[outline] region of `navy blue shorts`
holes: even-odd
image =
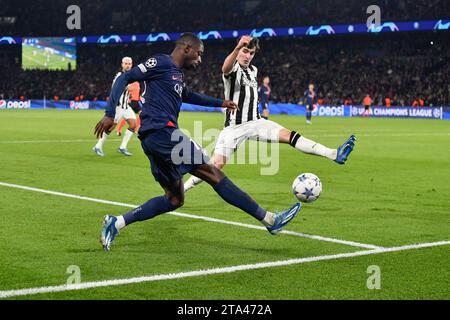
[[[140,136],[142,148],[150,161],[151,167],[151,171],[156,181],[163,185],[169,184],[177,181],[182,180],[183,175],[192,171],[199,166],[209,162],[209,158],[201,147],[180,130],[176,128],[167,128],[151,130]]]

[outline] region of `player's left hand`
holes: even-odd
[[[104,116],[97,124],[95,128],[94,133],[98,139],[99,138],[102,137],[103,133],[105,132],[109,133],[114,124],[114,119],[110,117]]]
[[[222,107],[225,108],[230,109],[233,114],[236,110],[239,110],[238,105],[232,101],[230,100],[224,100],[222,104]]]

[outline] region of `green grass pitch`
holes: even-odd
[[[26,70],[37,69],[62,70],[67,70],[69,61],[71,64],[72,70],[76,70],[76,59],[72,59],[58,55],[49,55],[42,49],[25,45],[26,46],[22,46],[22,68]],[[34,50],[35,54],[32,54]]]
[[[328,160],[300,153],[286,145],[280,146],[280,162],[278,174],[271,176],[260,176],[261,164],[231,165],[225,168],[227,175],[264,207],[270,210],[286,208],[296,202],[290,190],[293,179],[302,172],[313,172],[321,178],[323,186],[322,198],[311,204],[306,204],[287,230],[385,247],[393,247],[450,240],[450,122],[429,120],[339,118],[314,118],[312,126],[306,126],[304,117],[272,116],[272,120],[326,145],[337,146],[354,132],[358,137],[356,149],[346,166],[340,166]],[[108,254],[103,251],[98,241],[102,217],[109,213],[118,214],[126,212],[128,208],[0,186],[0,258],[0,293],[9,290],[64,285],[70,275],[65,271],[73,264],[80,268],[81,283],[185,272],[285,260],[356,252],[367,249],[284,234],[274,237],[263,231],[170,215],[162,215],[153,220],[135,224],[122,231]],[[88,289],[8,297],[12,299],[450,299],[450,245],[343,258],[250,270]],[[92,129],[103,114],[99,111],[37,110],[1,110],[0,115],[0,182],[131,204],[140,204],[163,193],[150,174],[148,161],[134,137],[128,148],[135,156],[127,158],[118,153],[119,138],[112,134],[105,147],[106,158],[97,157],[91,149],[95,142]],[[187,194],[185,204],[179,212],[250,224],[257,224],[250,216],[223,202],[208,185],[203,184]],[[194,121],[203,120],[203,129],[222,127],[223,119],[220,113],[181,113],[180,126],[192,132]],[[367,289],[368,266],[379,266],[381,289]]]

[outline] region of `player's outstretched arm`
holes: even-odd
[[[238,107],[233,101],[214,98],[213,97],[191,91],[187,86],[183,91],[183,102],[185,102],[197,105],[204,106],[221,107],[229,109],[235,111]]]
[[[238,54],[241,49],[249,44],[252,39],[253,38],[247,35],[243,35],[245,36],[242,36],[238,44],[232,52],[227,57],[224,61],[224,63],[222,67],[222,71],[224,75],[227,75],[231,73],[233,69],[234,64],[236,61]]]
[[[121,95],[127,85],[133,82],[143,80],[147,77],[151,75],[151,71],[146,68],[143,64],[141,64],[124,73],[117,78],[113,84],[105,112],[105,116],[98,122],[95,128],[94,133],[98,138],[102,136],[104,131],[108,133],[114,124],[115,110]]]

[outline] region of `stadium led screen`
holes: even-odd
[[[44,38],[24,38],[22,42],[22,68],[25,70],[41,69],[46,70],[76,70],[76,38],[52,37],[46,37]]]

